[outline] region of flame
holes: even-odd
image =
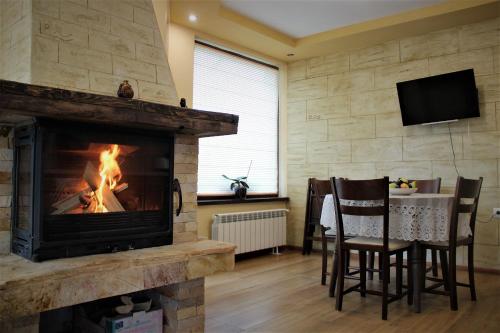
[[[118,155],[119,157],[120,150],[118,145],[113,144],[110,149],[102,151],[100,154],[100,158],[99,173],[101,180],[99,186],[95,191],[95,196],[97,200],[97,204],[94,212],[99,213],[109,212],[105,206],[103,200],[104,200],[103,193],[106,186],[108,186],[110,190],[113,190],[121,179],[122,175],[117,159]]]

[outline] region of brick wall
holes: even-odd
[[[485,177],[481,195],[476,235],[476,261],[478,266],[500,268],[499,222],[495,220],[488,222],[493,207],[500,207],[499,167],[500,153],[500,18],[389,42],[349,53],[333,54],[295,62],[288,68],[288,187],[291,210],[288,240],[294,245],[301,245],[307,178],[312,176],[325,179],[331,176],[343,176],[353,178],[369,178],[382,176],[420,178],[443,177],[444,191],[452,191],[456,180],[447,125],[403,127],[396,90],[396,82],[470,68],[474,68],[480,96],[480,118],[460,121],[451,125],[458,169],[464,177]]]
[[[204,305],[204,278],[199,278],[179,284],[174,284],[164,287],[156,289],[161,294],[160,301],[162,304],[164,315],[164,333],[175,332],[204,332],[204,320],[205,316]]]
[[[156,19],[151,0],[33,0],[32,83],[106,94],[115,95],[118,84],[126,78],[134,88],[136,98],[176,105],[178,101],[167,60],[164,45]]]
[[[114,96],[120,83],[127,78],[135,92],[134,98],[155,102],[174,105],[178,104],[177,94],[172,79],[164,45],[165,36],[161,36],[151,0],[0,0],[1,18],[0,26],[1,46],[0,78],[29,83]],[[183,192],[184,205],[181,215],[174,218],[174,243],[197,240],[196,217],[197,153],[198,139],[184,134],[176,139],[175,176],[180,180]],[[8,253],[10,240],[10,216],[12,151],[7,139],[0,137],[0,253]]]
[[[183,206],[180,216],[174,216],[174,243],[193,241],[197,239],[197,177],[198,155],[198,138],[188,135],[178,135],[176,139],[175,148],[175,176],[181,184],[183,197]],[[174,208],[177,208],[177,197],[175,195]]]
[[[27,83],[30,82],[31,44],[32,15],[31,6],[31,0],[0,0],[0,78]]]

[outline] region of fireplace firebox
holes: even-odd
[[[34,261],[117,251],[171,244],[173,232],[172,224],[174,204],[174,192],[178,192],[179,214],[182,197],[178,181],[173,178],[174,137],[170,132],[106,126],[72,122],[63,122],[45,119],[37,119],[30,123],[16,127],[13,176],[14,186],[12,208],[13,234],[11,251]]]

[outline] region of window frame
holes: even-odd
[[[202,45],[246,60],[275,69],[278,73],[278,100],[276,126],[277,145],[276,156],[277,165],[276,184],[276,193],[257,193],[253,194],[251,193],[247,194],[246,198],[251,199],[263,199],[280,198],[280,175],[281,167],[280,162],[281,148],[280,150],[281,142],[280,128],[281,116],[281,97],[280,92],[281,84],[281,80],[279,79],[281,72],[279,67],[243,54],[233,50],[228,49],[218,45],[213,44],[203,40],[195,39],[193,43]],[[235,196],[234,193],[221,194],[199,193],[197,190],[197,198],[198,202],[209,201],[227,201],[229,202],[234,201]],[[246,201],[244,200],[237,200],[240,202]]]

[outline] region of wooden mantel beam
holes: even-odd
[[[38,117],[78,121],[128,127],[164,130],[184,134],[190,134],[202,137],[236,134],[238,126],[238,115],[198,110],[148,102],[134,99],[128,99],[33,85],[9,81],[0,80],[0,122],[17,118],[13,116]]]

